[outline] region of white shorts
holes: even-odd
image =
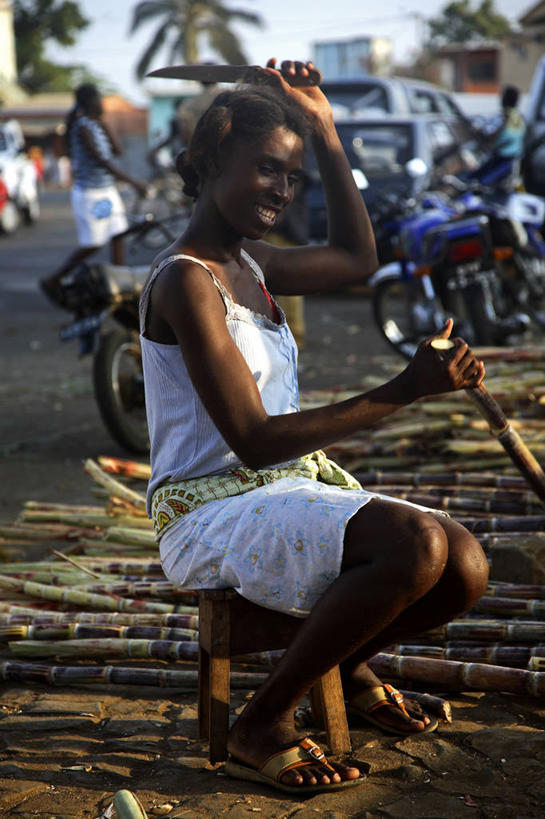
[[[80,247],[100,247],[106,244],[110,238],[126,230],[128,225],[123,202],[115,186],[111,185],[106,187],[86,189],[74,186],[71,192],[71,199],[78,237],[78,243]]]
[[[178,519],[163,535],[160,541],[160,551],[164,573],[170,581],[188,589],[211,588],[234,588],[244,597],[257,604],[298,617],[306,617],[319,597],[340,574],[346,526],[356,512],[374,498],[405,505],[427,512],[445,514],[438,510],[364,490],[345,490],[336,486],[304,478],[283,478],[243,494],[208,502]]]

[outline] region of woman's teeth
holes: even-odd
[[[256,206],[256,210],[263,220],[272,225],[275,221],[276,217],[276,213],[274,210],[265,208],[261,206]]]

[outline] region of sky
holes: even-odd
[[[424,30],[423,19],[437,16],[448,0],[402,0],[385,3],[382,8],[373,0],[336,0],[332,3],[321,0],[243,0],[226,0],[226,5],[260,14],[264,22],[263,28],[240,26],[235,27],[251,64],[263,64],[272,56],[282,59],[311,59],[312,43],[323,40],[346,39],[367,35],[391,38],[395,60],[401,62],[408,60],[419,44]],[[96,73],[106,78],[128,99],[137,104],[145,104],[147,100],[146,85],[153,81],[148,80],[142,85],[135,80],[134,68],[158,23],[154,21],[132,35],[128,35],[134,0],[79,0],[79,6],[91,23],[79,37],[73,49],[49,48],[49,54],[55,61],[63,63],[85,63]],[[513,22],[535,4],[535,0],[495,0],[495,8]],[[160,57],[151,67],[158,68],[165,64],[166,57]],[[203,59],[212,58],[212,54],[203,53]]]

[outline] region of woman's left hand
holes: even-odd
[[[442,355],[433,347],[432,342],[436,339],[449,339],[453,326],[453,321],[449,317],[442,331],[422,342],[405,371],[409,379],[417,398],[458,390],[478,387],[482,382],[485,376],[485,370],[483,362],[478,359],[465,341],[460,338],[452,339],[453,343],[452,349],[446,355]]]

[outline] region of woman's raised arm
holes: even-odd
[[[328,243],[324,246],[308,246],[285,250],[270,247],[264,243],[252,243],[251,250],[263,267],[268,285],[273,292],[280,294],[304,294],[365,281],[378,267],[374,235],[364,201],[353,177],[351,168],[335,128],[331,106],[318,86],[292,86],[289,79],[300,73],[307,73],[311,63],[283,63],[280,71],[276,70],[272,59],[267,70],[276,77],[285,94],[293,99],[304,111],[310,123],[312,145],[316,158],[325,194],[328,218]]]

